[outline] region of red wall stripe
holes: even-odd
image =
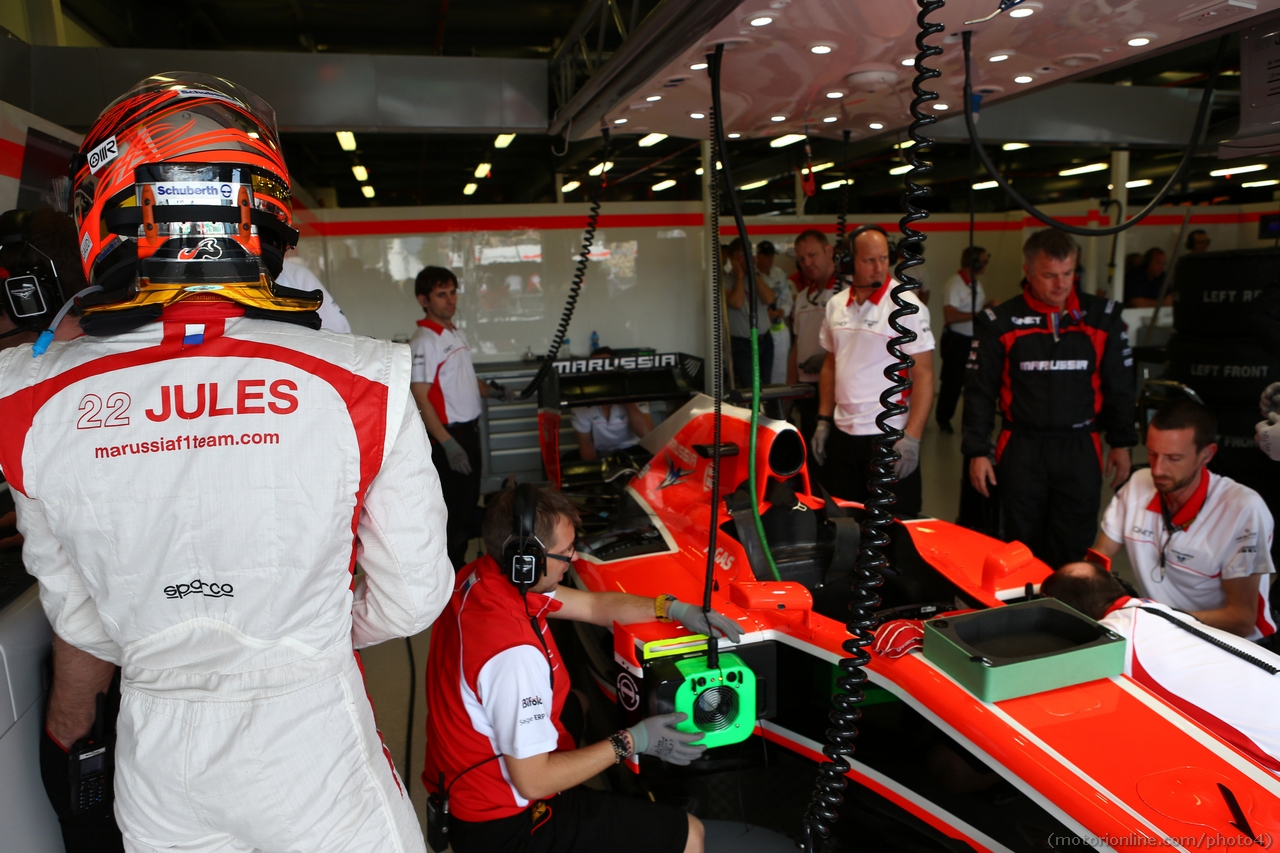
[[[20,179],[25,150],[25,146],[0,137],[0,176]]]

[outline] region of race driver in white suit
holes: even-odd
[[[425,432],[409,394],[410,356],[406,346],[317,330],[319,295],[275,284],[283,254],[292,241],[289,182],[271,108],[248,91],[221,79],[179,72],[146,79],[108,107],[88,134],[73,165],[74,209],[87,279],[101,290],[81,298],[83,338],[18,347],[0,354],[0,465],[13,489],[28,568],[40,581],[42,603],[58,637],[123,669],[116,760],[116,815],[129,851],[424,851],[422,835],[406,789],[378,736],[355,649],[427,629],[449,598],[454,573],[445,553],[445,511]]]

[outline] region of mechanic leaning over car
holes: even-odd
[[[437,470],[448,513],[448,555],[456,571],[466,563],[466,551],[478,514],[481,471],[480,419],[483,396],[505,401],[507,391],[487,385],[476,378],[465,333],[452,322],[457,310],[458,282],[452,270],[428,265],[415,277],[415,295],[427,316],[418,323],[410,345],[413,354],[411,391],[432,443],[432,460]]]
[[[67,853],[108,853],[125,849],[112,810],[113,800],[110,785],[105,785],[99,801],[87,806],[72,794],[82,754],[98,753],[109,779],[114,754],[115,712],[120,698],[115,682],[116,666],[68,644],[55,634],[52,649],[52,680],[39,747],[42,781],[59,821]],[[50,207],[33,210],[13,210],[0,215],[0,274],[5,292],[0,304],[0,349],[33,344],[54,319],[59,308],[75,294],[87,286],[77,253],[77,231],[71,217]],[[70,311],[59,322],[53,339],[65,342],[81,335],[78,312]],[[0,519],[2,528],[16,525],[15,512],[7,512]],[[2,499],[12,508],[13,499],[7,490]],[[21,548],[22,538],[19,534],[9,546]]]
[[[1204,405],[1185,399],[1166,404],[1153,415],[1147,428],[1146,446],[1150,467],[1137,470],[1113,498],[1104,515],[1094,550],[1110,558],[1124,546],[1133,569],[1148,597],[1189,614],[1206,624],[1255,641],[1274,636],[1277,630],[1268,605],[1270,577],[1274,571],[1270,551],[1274,528],[1273,518],[1259,493],[1206,468],[1216,452],[1217,418]]]
[[[421,851],[426,848],[408,794],[382,748],[354,649],[424,631],[447,600],[452,574],[444,549],[444,507],[424,432],[409,394],[410,353],[388,342],[318,331],[320,295],[275,285],[285,249],[294,242],[289,183],[271,107],[234,83],[202,74],[175,72],[148,78],[108,106],[90,129],[72,166],[74,207],[84,271],[99,291],[81,298],[83,337],[0,352],[0,465],[13,491],[27,570],[39,580],[42,606],[58,637],[101,660],[122,665],[115,780],[116,814],[128,850],[320,849]]]
[[[424,783],[447,816],[450,845],[456,853],[563,851],[626,853],[696,853],[703,849],[703,824],[681,809],[584,787],[584,782],[633,755],[647,754],[683,766],[703,753],[698,734],[674,730],[685,714],[656,715],[590,746],[577,747],[584,713],[546,619],[572,620],[605,627],[657,620],[679,622],[691,631],[739,641],[742,631],[736,622],[713,610],[708,619],[699,607],[662,594],[655,599],[619,593],[585,592],[561,583],[574,557],[578,512],[570,500],[554,490],[523,484],[504,490],[489,504],[483,526],[486,554],[462,569],[451,601],[434,628],[425,679],[429,708]],[[525,570],[530,584],[513,582]]]
[[[821,468],[821,481],[835,497],[864,502],[876,438],[882,435],[875,420],[882,410],[880,396],[886,388],[885,371],[896,360],[886,351],[886,340],[896,335],[888,321],[896,307],[889,294],[896,283],[890,272],[888,235],[877,225],[863,225],[851,234],[855,271],[849,292],[839,294],[828,301],[819,341],[827,353],[820,373],[818,422],[811,444],[812,455]],[[933,400],[933,351],[935,344],[927,311],[913,292],[906,292],[905,300],[917,306],[918,312],[903,319],[902,324],[915,333],[917,339],[901,348],[916,361],[908,372],[914,386],[904,400],[909,412],[890,419],[888,424],[906,433],[893,447],[901,455],[895,466],[900,481],[894,490],[898,502],[892,511],[900,517],[918,517],[922,504],[922,479],[919,467],[920,438],[927,423]]]
[[[1055,566],[1080,558],[1091,544],[1096,528],[1104,465],[1101,432],[1111,447],[1104,461],[1114,489],[1127,479],[1131,465],[1129,449],[1137,443],[1133,360],[1117,302],[1076,292],[1073,288],[1078,245],[1064,233],[1049,228],[1033,234],[1023,246],[1025,285],[1023,294],[978,313],[966,379],[962,451],[968,459],[971,484],[985,497],[997,478],[1006,540],[1020,540],[1042,561]],[[994,447],[990,436],[997,407],[1003,421]]]

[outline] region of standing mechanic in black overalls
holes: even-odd
[[[1127,479],[1131,465],[1129,448],[1136,444],[1134,363],[1121,319],[1121,307],[1114,301],[1075,292],[1073,285],[1079,247],[1071,237],[1050,228],[1030,236],[1023,249],[1027,284],[1022,295],[979,313],[965,383],[963,453],[970,458],[969,476],[974,487],[985,497],[998,477],[1006,540],[1020,540],[1052,568],[1081,559],[1092,543],[1097,524],[1104,464],[1100,432],[1111,446],[1104,463],[1115,489]],[[990,438],[998,403],[1003,426],[993,449]]]
[[[448,513],[446,532],[448,555],[456,571],[466,563],[466,548],[477,519],[481,471],[479,420],[482,413],[482,396],[506,401],[505,390],[488,386],[476,378],[465,334],[452,322],[457,309],[458,284],[454,273],[442,267],[426,266],[415,279],[415,295],[426,314],[410,343],[412,354],[411,390],[431,440],[433,462],[437,470]]]

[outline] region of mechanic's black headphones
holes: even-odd
[[[52,259],[30,243],[28,233],[31,211],[17,209],[0,214],[0,277],[2,281],[3,297],[0,301],[0,309],[17,327],[7,334],[44,331],[62,304],[63,298],[56,267]]]
[[[545,546],[536,536],[535,529],[538,489],[533,483],[524,483],[516,485],[513,499],[513,519],[512,532],[504,544],[502,555],[502,566],[509,580],[524,592],[546,574],[547,560]]]
[[[888,245],[890,266],[896,264],[898,259],[897,242],[884,228],[874,223],[866,223],[855,228],[847,238],[847,249],[850,260],[850,274],[852,274],[852,258],[856,255],[855,244],[857,238],[866,233],[874,231],[884,236]]]

